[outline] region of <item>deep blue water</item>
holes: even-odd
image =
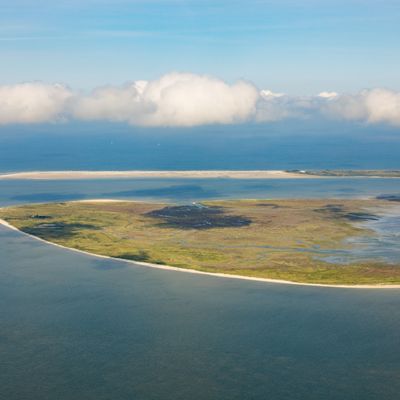
[[[324,123],[304,121],[300,123],[284,123],[190,128],[141,128],[115,124],[57,124],[30,126],[8,126],[0,127],[0,171],[47,170],[69,170],[74,169],[105,170],[154,169],[158,170],[213,169],[300,169],[343,168],[347,169],[400,168],[400,138],[399,129],[376,125],[369,126],[352,124],[332,123],[328,126]]]
[[[111,400],[188,400],[251,400],[354,400],[394,400],[400,391],[400,294],[399,290],[351,290],[269,284],[192,275],[187,273],[164,271],[86,256],[50,246],[0,226],[0,397],[9,400]],[[187,201],[194,199],[237,197],[280,197],[369,196],[384,193],[398,193],[399,180],[335,179],[305,181],[167,180],[31,181],[0,181],[0,204],[5,204],[101,197],[142,198]]]

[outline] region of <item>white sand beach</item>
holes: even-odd
[[[319,176],[300,173],[290,172],[279,170],[255,170],[249,171],[217,170],[206,170],[166,171],[138,171],[133,170],[131,171],[43,171],[21,172],[0,174],[0,180],[66,180],[89,179],[97,179],[150,178],[190,178],[194,179],[215,178],[246,179],[297,179],[295,178],[307,179],[320,178]]]

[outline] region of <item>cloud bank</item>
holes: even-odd
[[[131,124],[151,126],[191,126],[207,124],[229,124],[246,121],[256,112],[255,106],[259,95],[257,89],[252,84],[240,81],[230,86],[221,80],[207,76],[173,73],[164,76],[157,80],[149,82],[143,81],[138,81],[122,87],[105,87],[94,90],[91,94],[79,98],[75,104],[73,114],[78,118],[86,120],[98,120],[125,121]]]
[[[338,95],[334,97],[334,101],[329,102],[323,107],[323,111],[329,115],[350,120],[354,120],[365,121],[369,123],[388,123],[395,126],[400,126],[400,92],[377,88],[370,90],[365,90],[355,95]]]
[[[291,96],[266,90],[259,90],[251,83],[244,81],[229,84],[219,79],[209,76],[186,73],[171,73],[152,81],[137,81],[121,86],[108,86],[97,88],[88,94],[73,92],[62,84],[28,83],[0,86],[0,124],[53,122],[63,120],[107,121],[124,122],[134,125],[149,126],[193,126],[209,124],[231,124],[245,122],[270,122],[288,119],[307,119],[317,117],[374,123],[385,123],[400,127],[400,92],[380,88],[367,90],[354,94],[341,94],[325,91],[313,96]]]
[[[65,86],[58,84],[53,85],[40,83],[23,83],[21,84],[0,86],[0,124],[25,123],[36,123],[54,121],[59,120],[65,112],[68,100],[72,97],[72,93]]]

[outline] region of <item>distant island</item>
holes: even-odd
[[[313,284],[346,285],[400,285],[400,264],[391,264],[378,259],[361,260],[329,261],[330,256],[348,252],[353,247],[347,240],[352,237],[373,235],[375,233],[361,226],[363,222],[380,218],[375,212],[394,205],[387,199],[355,200],[307,200],[240,200],[210,201],[185,205],[129,201],[101,200],[40,204],[17,206],[0,209],[0,218],[6,223],[26,233],[55,244],[94,254],[149,264],[210,273]]]
[[[40,171],[18,172],[0,173],[0,180],[62,180],[97,179],[116,179],[155,178],[220,179],[303,179],[339,177],[360,177],[371,178],[375,177],[384,178],[400,178],[400,170],[171,170],[173,171],[164,170],[154,171],[128,170],[126,171]]]
[[[400,178],[400,170],[342,170],[338,169],[332,170],[326,169],[328,170],[288,170],[285,172],[296,174],[302,174],[307,176],[328,177],[361,177],[394,178]]]

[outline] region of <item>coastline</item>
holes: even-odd
[[[166,265],[156,264],[130,260],[97,254],[82,250],[76,249],[51,242],[33,235],[24,232],[0,218],[0,225],[4,226],[9,229],[16,231],[23,235],[30,237],[43,243],[71,251],[97,258],[113,260],[139,266],[164,270],[169,271],[182,272],[221,278],[245,280],[252,281],[276,284],[317,287],[330,288],[353,289],[400,289],[400,284],[378,284],[372,285],[368,284],[364,285],[329,284],[307,283],[275,279],[263,278],[221,273],[208,272],[191,269],[180,268]],[[112,199],[106,199],[109,201]]]
[[[371,178],[400,179],[400,171],[395,171],[394,175],[389,174],[384,169],[380,175],[378,171],[374,171],[374,174],[365,173],[362,171],[354,170],[342,171],[339,175],[334,169],[331,174],[324,171],[277,170],[97,170],[64,170],[38,171],[0,172],[0,180],[79,180],[102,179],[169,179],[245,179],[321,179],[344,178]]]
[[[28,172],[0,173],[0,180],[43,180],[96,179],[113,179],[118,178],[122,179],[135,178],[182,178],[203,179],[212,178],[216,179],[220,178],[239,179],[319,179],[321,177],[317,175],[310,175],[280,170],[253,170],[245,171],[223,170],[211,170],[161,171],[147,171],[134,170],[130,171],[36,171]],[[324,180],[328,177],[322,177]]]

